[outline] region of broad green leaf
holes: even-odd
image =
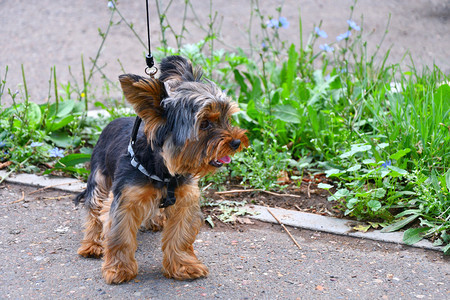
[[[65,166],[75,166],[78,164],[84,163],[89,161],[91,157],[91,155],[90,154],[74,153],[64,157],[59,160],[59,163]]]
[[[326,170],[325,173],[327,177],[338,177],[343,174],[343,171],[338,169],[328,169],[330,170]]]
[[[93,151],[93,148],[87,147],[83,147],[79,149],[80,153],[91,155]]]
[[[75,104],[74,100],[68,99],[70,100],[66,100],[59,103],[58,111],[56,115],[59,118],[63,118],[67,116],[71,115],[73,109],[75,105]]]
[[[396,231],[402,228],[413,221],[419,217],[419,214],[415,214],[408,217],[390,225],[382,229],[381,232],[391,232]]]
[[[346,170],[348,172],[353,172],[358,170],[361,169],[361,165],[359,164],[357,164],[351,167]]]
[[[74,100],[70,100],[60,101],[57,104],[56,102],[50,105],[48,111],[48,117],[50,117],[63,118],[71,114],[73,108],[75,104]]]
[[[420,215],[421,211],[420,209],[408,209],[406,210],[405,210],[396,215],[397,220],[398,219],[408,215],[417,214],[415,215]]]
[[[64,148],[68,148],[72,146],[75,146],[73,142],[73,138],[66,133],[54,132],[49,135],[50,139],[57,147]]]
[[[375,189],[371,191],[373,196],[378,199],[383,198],[386,194],[386,190],[383,188],[377,188],[379,189]]]
[[[367,206],[373,211],[377,211],[382,207],[381,203],[377,200],[370,200],[369,202],[368,200]]]
[[[359,152],[365,152],[371,149],[371,145],[358,145],[356,146],[352,146],[351,150],[340,155],[340,158],[345,158],[350,157]]]
[[[430,227],[421,227],[419,228],[413,228],[407,229],[404,233],[403,237],[403,241],[408,245],[411,245],[416,243],[423,239]]]
[[[381,178],[383,178],[391,172],[391,171],[392,170],[383,168],[381,171]]]
[[[82,102],[76,101],[78,102],[75,102],[72,112],[74,114],[81,115],[85,110],[85,104]]]
[[[334,200],[338,200],[342,198],[350,195],[350,191],[346,189],[339,189],[336,193],[328,197],[329,202],[330,201]]]
[[[441,191],[439,181],[437,177],[437,172],[433,169],[430,176],[432,185],[436,193],[439,193]]]
[[[346,204],[346,205],[348,209],[351,209],[360,201],[356,198],[352,198],[348,200]]]
[[[450,243],[448,244],[444,247],[442,248],[442,252],[443,251],[445,255],[450,255]]]
[[[412,150],[408,148],[406,148],[401,150],[400,150],[394,154],[390,155],[390,158],[393,159],[397,160],[404,156]]]
[[[78,168],[70,166],[66,167],[63,167],[55,165],[55,169],[60,169],[69,172],[81,174],[89,174],[90,172],[84,168]]]
[[[390,176],[396,177],[404,175],[406,175],[409,173],[405,170],[394,166],[386,166],[392,171],[394,172],[390,174],[392,175]]]
[[[307,108],[308,112],[308,116],[310,120],[310,123],[315,134],[318,135],[319,133],[319,128],[318,113],[314,108],[313,106],[309,106],[308,104]]]
[[[298,57],[299,55],[295,48],[295,44],[292,44],[289,49],[288,56],[287,66],[286,81],[288,88],[288,90],[292,90],[292,85],[296,76],[297,71]]]
[[[41,111],[39,105],[33,102],[29,102],[28,105],[26,113],[26,115],[29,125],[34,129],[36,128],[39,123],[40,125],[41,119],[41,115],[42,117]]]
[[[331,185],[323,183],[319,183],[318,186],[318,188],[325,189],[327,190],[333,188],[333,185]]]
[[[52,121],[50,121],[46,124],[47,130],[48,131],[50,132],[55,131],[62,128],[67,125],[75,119],[76,118],[72,115],[69,115],[65,117],[61,119],[62,118],[58,118]]]
[[[434,101],[435,111],[448,111],[450,108],[450,86],[447,84],[442,84],[437,90],[433,98]]]
[[[274,107],[274,109],[273,113],[276,118],[285,122],[290,123],[298,124],[301,123],[299,116],[299,115],[296,109],[290,105],[278,105]]]
[[[362,162],[362,163],[370,165],[375,165],[377,164],[375,160],[371,158],[372,159],[364,159]]]
[[[377,148],[382,149],[383,149],[389,146],[389,144],[387,143],[381,143],[377,145]]]

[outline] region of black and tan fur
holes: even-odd
[[[137,275],[138,267],[134,254],[137,248],[136,233],[142,222],[148,227],[157,230],[162,228],[163,269],[165,276],[181,280],[197,278],[208,275],[208,270],[194,255],[193,244],[202,224],[199,197],[198,179],[214,171],[224,163],[221,159],[238,152],[249,144],[244,130],[231,126],[229,119],[239,109],[212,81],[203,80],[201,71],[193,68],[190,62],[180,56],[172,56],[163,60],[160,67],[161,73],[159,79],[142,77],[129,74],[121,75],[119,79],[126,98],[143,122],[139,130],[134,149],[137,158],[150,174],[154,174],[162,178],[166,176],[177,176],[178,184],[175,190],[176,203],[164,209],[159,208],[162,199],[166,197],[167,189],[164,184],[150,179],[131,165],[127,149],[135,118],[122,118],[114,120],[103,131],[93,152],[91,162],[91,173],[86,190],[76,197],[75,202],[83,202],[88,210],[83,239],[77,253],[86,257],[103,257],[102,273],[106,283],[119,283],[131,280]]]

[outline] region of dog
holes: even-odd
[[[87,182],[87,188],[74,199],[75,204],[82,202],[87,209],[84,237],[77,254],[86,257],[103,257],[102,274],[107,284],[117,284],[128,281],[136,277],[138,269],[135,253],[137,246],[136,236],[141,223],[155,230],[162,229],[163,272],[166,277],[181,280],[192,279],[208,276],[208,269],[194,254],[193,244],[203,222],[199,203],[200,193],[197,180],[231,161],[231,156],[249,145],[246,131],[230,124],[231,115],[238,111],[237,105],[212,81],[203,79],[201,69],[193,67],[191,62],[180,56],[168,56],[161,61],[159,78],[146,78],[130,74],[120,75],[119,79],[125,98],[132,106],[139,118],[134,123],[133,118],[119,118],[108,124],[102,132],[92,154],[91,161],[91,172]]]

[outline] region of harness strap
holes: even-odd
[[[161,183],[163,183],[167,190],[167,197],[161,200],[160,208],[165,208],[172,205],[176,203],[175,190],[179,184],[179,180],[181,179],[181,175],[172,176],[161,178],[155,174],[150,174],[145,168],[139,161],[136,157],[133,147],[136,141],[138,131],[141,121],[142,120],[137,116],[133,128],[132,134],[128,148],[128,152],[131,158],[130,162],[133,167],[137,169],[147,177],[152,180]]]

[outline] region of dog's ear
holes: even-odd
[[[145,123],[145,131],[148,138],[152,139],[157,129],[164,124],[164,110],[161,106],[161,100],[168,96],[167,95],[164,85],[160,80],[153,78],[145,78],[137,75],[129,74],[119,75],[119,80],[126,99],[130,103],[137,114]]]
[[[200,82],[203,74],[202,73],[201,68],[198,67],[194,69],[191,62],[184,58],[180,56],[168,56],[161,61],[160,66],[160,70],[161,74],[159,79],[164,82],[170,82],[171,87],[178,82],[179,83],[188,81],[195,82]]]

